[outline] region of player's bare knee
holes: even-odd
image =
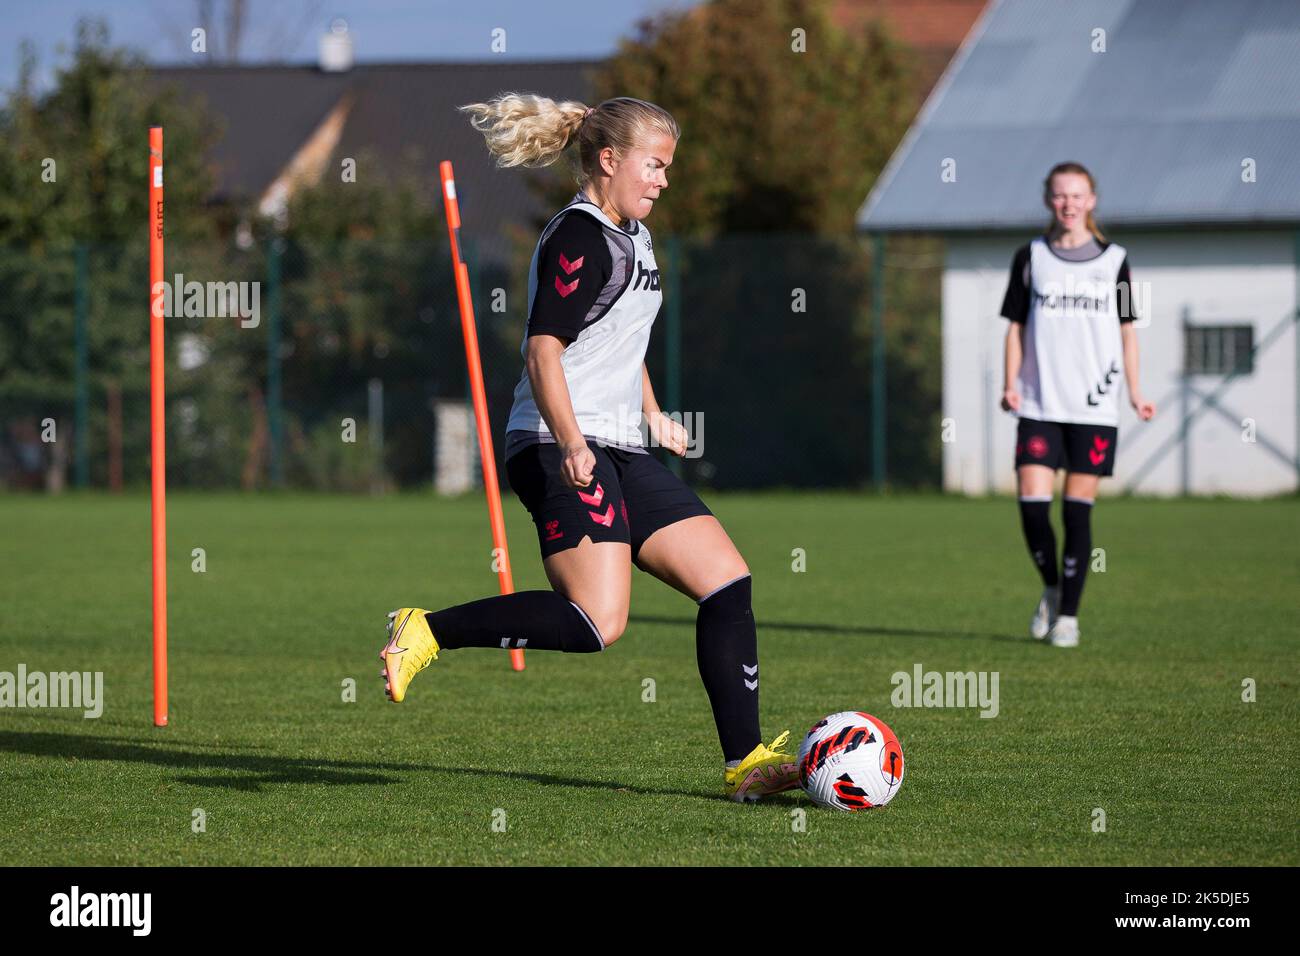
[[[742,578],[750,575],[750,570],[745,562],[737,554],[734,560],[718,568],[704,589],[705,592],[714,592]]]
[[[628,606],[623,606],[604,604],[597,600],[584,600],[570,595],[569,599],[582,613],[591,627],[595,630],[604,645],[608,646],[616,641],[623,633],[626,627],[629,610]]]
[[[626,608],[620,613],[609,613],[592,617],[599,631],[602,640],[607,647],[615,642],[622,636],[626,629],[628,614]]]

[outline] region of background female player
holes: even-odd
[[[598,652],[622,636],[628,620],[632,563],[697,601],[696,659],[717,725],[725,762],[724,791],[735,800],[751,800],[798,784],[796,760],[782,750],[788,731],[766,747],[760,739],[757,644],[749,569],[722,527],[696,494],[642,446],[641,418],[654,440],[679,456],[686,452],[687,431],[659,410],[643,360],[662,298],[651,237],[643,222],[664,188],[680,130],[672,115],[654,104],[622,96],[593,108],[532,95],[504,94],[489,102],[463,106],[501,166],[543,166],[554,162],[576,140],[579,191],[543,228],[529,268],[529,317],[521,350],[525,361],[507,426],[505,451],[508,482],[533,517],[551,590],[523,591],[435,611],[404,607],[389,615],[389,642],[381,653],[389,698],[402,702],[410,680],[443,650],[469,647]]]
[[[1022,529],[1045,588],[1031,621],[1031,635],[1060,647],[1074,647],[1079,643],[1078,609],[1091,553],[1090,519],[1100,477],[1112,475],[1116,451],[1121,367],[1131,406],[1144,422],[1155,415],[1155,405],[1143,399],[1139,381],[1139,357],[1127,254],[1122,246],[1107,242],[1092,218],[1097,201],[1093,176],[1077,162],[1055,165],[1044,182],[1044,202],[1054,215],[1047,232],[1016,251],[1001,314],[1010,320],[1005,342],[1005,374],[1002,407],[1019,415],[1016,456]],[[1058,578],[1055,538],[1049,516],[1057,468],[1067,470],[1063,499],[1064,540],[1062,569]]]

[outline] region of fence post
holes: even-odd
[[[371,467],[371,494],[376,495],[384,494],[384,391],[383,380],[373,376],[368,383],[368,423],[369,439],[372,458]]]
[[[877,491],[883,490],[886,479],[886,423],[885,410],[886,380],[884,313],[884,267],[885,247],[883,234],[877,233],[872,236],[873,357],[872,388],[872,422],[871,427],[873,480]]]
[[[680,237],[674,235],[668,238],[668,256],[669,268],[667,276],[665,327],[665,397],[669,410],[681,414],[685,425],[681,393],[681,266],[683,260]],[[675,455],[668,455],[668,466],[673,474],[680,477],[683,469],[681,459]]]
[[[1179,434],[1180,456],[1180,477],[1181,493],[1184,497],[1190,494],[1191,476],[1190,432],[1191,406],[1190,373],[1189,363],[1191,319],[1189,307],[1184,306],[1181,315],[1183,352],[1182,371],[1180,378],[1180,430]]]
[[[89,486],[88,333],[87,325],[89,268],[88,263],[88,249],[86,243],[76,243],[75,250],[75,345],[76,354],[75,377],[75,487],[83,489]]]
[[[269,242],[267,258],[268,309],[267,338],[267,390],[266,399],[269,437],[269,482],[274,487],[281,486],[283,477],[282,444],[281,332],[280,300],[282,267],[281,260],[285,240],[275,235]]]
[[[983,398],[982,403],[985,488],[985,494],[990,496],[996,493],[994,450],[994,436],[995,420],[993,399],[995,386],[994,373],[987,350],[983,354]]]

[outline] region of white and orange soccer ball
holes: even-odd
[[[830,715],[814,725],[805,736],[798,755],[801,785],[808,796],[818,805],[845,811],[863,810],[886,805],[895,796],[903,780],[904,764],[902,748],[895,734],[883,721],[863,712],[846,711]]]

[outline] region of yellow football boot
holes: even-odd
[[[401,608],[388,614],[388,628],[389,641],[380,653],[380,658],[384,663],[385,691],[390,700],[396,703],[403,702],[409,682],[436,658],[439,646],[424,616],[429,612],[419,608]]]
[[[729,798],[738,802],[755,801],[764,796],[786,790],[799,785],[799,773],[796,756],[781,751],[789,737],[789,730],[779,735],[769,747],[761,743],[734,768],[724,769],[724,790]]]

